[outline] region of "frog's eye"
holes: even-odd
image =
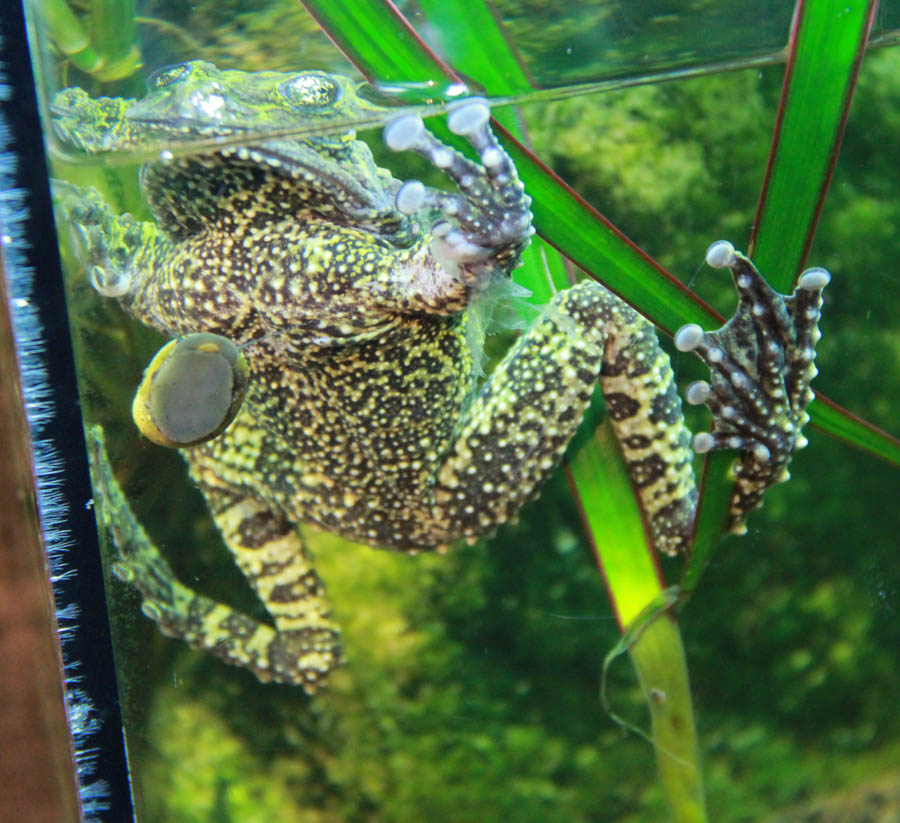
[[[176,64],[165,66],[156,70],[147,78],[146,83],[148,90],[152,91],[165,88],[179,82],[189,76],[193,70],[191,62]]]
[[[322,108],[333,106],[342,97],[342,89],[334,80],[326,75],[309,73],[296,75],[281,83],[278,88],[279,94],[290,104],[303,107]]]
[[[221,336],[207,333],[196,333],[171,341],[160,350],[147,368],[133,403],[132,412],[134,420],[142,434],[157,444],[169,447],[182,447],[195,445],[217,436],[232,422],[242,403],[248,386],[249,366],[244,356],[233,342]]]

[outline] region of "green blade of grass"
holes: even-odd
[[[900,440],[892,437],[871,424],[857,417],[827,398],[819,396],[810,410],[812,419],[817,428],[831,436],[850,444],[875,456],[900,465]]]
[[[789,292],[805,261],[836,161],[858,74],[877,4],[876,0],[849,0],[839,3],[828,0],[800,0],[795,11],[790,51],[773,143],[750,245],[751,255],[772,286],[783,292]]]
[[[832,174],[875,7],[875,0],[852,0],[838,5],[831,0],[798,0],[789,45],[789,56],[765,182],[762,190],[751,247],[753,259],[773,287],[788,294],[805,259]],[[722,483],[734,456],[722,453],[708,457],[702,490],[703,504],[696,519],[694,548],[681,585],[689,590],[695,587],[725,522],[732,483]],[[844,413],[838,414],[835,405],[818,403],[809,410],[815,424],[837,438],[849,432],[855,444],[868,449],[877,442],[877,454],[895,460],[900,453],[897,442]]]
[[[388,82],[443,83],[457,79],[452,72],[424,43],[392,3],[351,0],[301,0],[306,9],[341,52],[345,54],[361,73],[370,80]]]
[[[533,90],[535,87],[518,57],[489,4],[474,0],[421,0],[417,5],[434,31],[442,50],[455,69],[495,96],[512,96]]]
[[[657,566],[655,553],[646,535],[641,512],[617,441],[608,420],[598,426],[596,422],[603,418],[602,400],[597,395],[595,404],[568,451],[567,474],[599,566],[605,578],[614,610],[623,632],[640,611],[660,596],[664,582]],[[449,32],[444,48],[452,57],[452,68],[465,74],[484,86],[507,93],[528,87],[529,81],[512,52],[497,22],[486,5],[470,0],[420,0],[419,6],[429,23],[437,29]],[[516,279],[535,292],[549,276],[556,291],[569,285],[563,259],[554,249],[547,247],[541,251],[548,272],[542,273],[535,265],[516,272]],[[501,111],[498,118],[516,128],[516,147],[527,138],[523,120],[505,116],[507,112]],[[533,211],[553,215],[553,204],[547,205],[541,195],[533,198]],[[513,134],[506,133],[509,143],[513,145]],[[549,179],[549,170],[542,169],[545,179]]]
[[[90,22],[91,42],[103,60],[103,66],[94,73],[98,78],[105,81],[120,80],[131,76],[141,64],[141,56],[138,44],[135,16],[135,0],[92,0],[90,7]]]

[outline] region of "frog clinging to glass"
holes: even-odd
[[[85,151],[108,151],[160,140],[207,139],[202,153],[170,152],[142,167],[141,186],[155,223],[115,214],[95,191],[61,184],[57,192],[98,292],[115,297],[130,314],[173,338],[148,367],[133,407],[140,428],[154,441],[179,448],[231,553],[272,618],[262,623],[183,586],[140,526],[110,474],[104,482],[108,519],[120,556],[115,570],[141,590],[144,611],[164,632],[254,672],[262,680],[299,684],[312,694],[341,659],[340,636],[300,531],[306,523],[366,544],[408,552],[432,550],[491,533],[532,499],[558,464],[599,381],[654,543],[667,554],[687,549],[697,502],[691,453],[727,447],[738,451],[729,528],[738,532],[768,487],[784,479],[793,449],[802,447],[822,292],[829,275],[819,268],[804,272],[790,298],[772,292],[748,259],[722,240],[709,248],[707,262],[731,270],[740,299],[736,313],[721,330],[706,333],[692,324],[677,332],[676,347],[696,351],[712,370],[711,381],[691,384],[687,400],[710,406],[715,428],[692,439],[684,425],[671,367],[649,322],[593,279],[556,294],[486,379],[480,380],[470,335],[471,307],[511,276],[532,233],[530,201],[508,156],[490,129],[488,104],[475,97],[449,107],[448,127],[469,140],[478,162],[437,141],[416,114],[400,114],[384,128],[388,148],[418,152],[451,179],[458,191],[441,191],[391,176],[352,132],[327,130],[330,119],[365,114],[368,105],[348,79],[319,72],[247,74],[194,61],[157,72],[144,99],[90,98],[80,89],[64,89],[53,102],[57,134]],[[297,124],[323,125],[315,136],[290,136]]]

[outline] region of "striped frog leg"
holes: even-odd
[[[313,570],[303,540],[283,516],[249,494],[223,488],[221,483],[198,471],[201,488],[215,482],[215,498],[217,505],[213,515],[229,548],[273,617],[274,626],[259,622],[229,606],[197,593],[178,581],[172,569],[138,521],[111,470],[100,427],[94,425],[87,434],[95,491],[98,520],[110,534],[119,556],[112,569],[116,577],[137,587],[142,597],[142,612],[156,623],[165,635],[182,639],[195,648],[213,653],[225,662],[251,670],[261,680],[299,685],[309,694],[314,693],[341,659],[339,629],[328,617],[329,612],[321,582]]]

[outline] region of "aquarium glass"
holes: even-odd
[[[202,186],[215,177],[215,151],[238,152],[263,141],[340,140],[353,127],[392,176],[451,190],[446,178],[419,158],[385,149],[380,126],[416,106],[441,130],[448,104],[474,91],[495,99],[503,124],[646,254],[725,316],[736,303],[731,283],[702,264],[708,244],[723,237],[746,250],[767,168],[794,8],[789,0],[476,3],[471,18],[488,22],[518,69],[496,85],[481,76],[366,79],[335,46],[343,33],[322,31],[323,16],[293,0],[34,0],[30,7],[32,50],[58,211],[57,222],[84,422],[92,455],[109,613],[136,817],[141,823],[301,821],[609,823],[667,819],[645,699],[626,655],[604,662],[622,636],[565,470],[556,471],[538,499],[487,539],[415,555],[374,549],[305,525],[301,528],[341,630],[344,661],[312,697],[298,686],[270,684],[159,632],[119,557],[110,482],[120,487],[143,530],[182,584],[263,624],[270,618],[231,558],[180,453],[142,438],[131,416],[135,391],[166,337],[131,318],[117,300],[139,245],[152,260],[157,227],[144,195],[152,190],[168,234],[217,230],[187,189],[166,188],[167,162],[195,156]],[[786,483],[770,491],[744,537],[726,539],[678,617],[691,681],[708,815],[714,821],[890,820],[900,806],[900,620],[898,467],[811,428]],[[900,19],[894,2],[882,4],[862,67],[841,150],[807,264],[829,269],[815,388],[829,400],[893,435],[900,392],[900,237],[900,51],[891,47]],[[259,121],[254,108],[231,114],[235,79],[184,109],[180,132],[153,125],[153,107],[120,103],[158,93],[180,65],[196,59],[236,73],[323,71],[365,84],[361,109],[310,124],[302,118]],[[480,36],[452,3],[397,3],[413,32],[448,66]],[[526,324],[539,315],[516,293],[484,345],[484,368],[489,371]],[[133,141],[70,119],[79,104],[107,97],[109,118],[145,117]],[[665,341],[681,392],[704,370]],[[682,559],[662,557],[658,573],[671,583],[680,581]],[[706,410],[689,409],[687,422],[697,432],[710,426]],[[104,272],[91,260],[98,243],[110,244]],[[276,485],[297,482],[280,464],[271,468]],[[213,312],[231,297],[198,293]],[[581,276],[555,257],[563,279]],[[253,272],[258,248],[241,251]]]

